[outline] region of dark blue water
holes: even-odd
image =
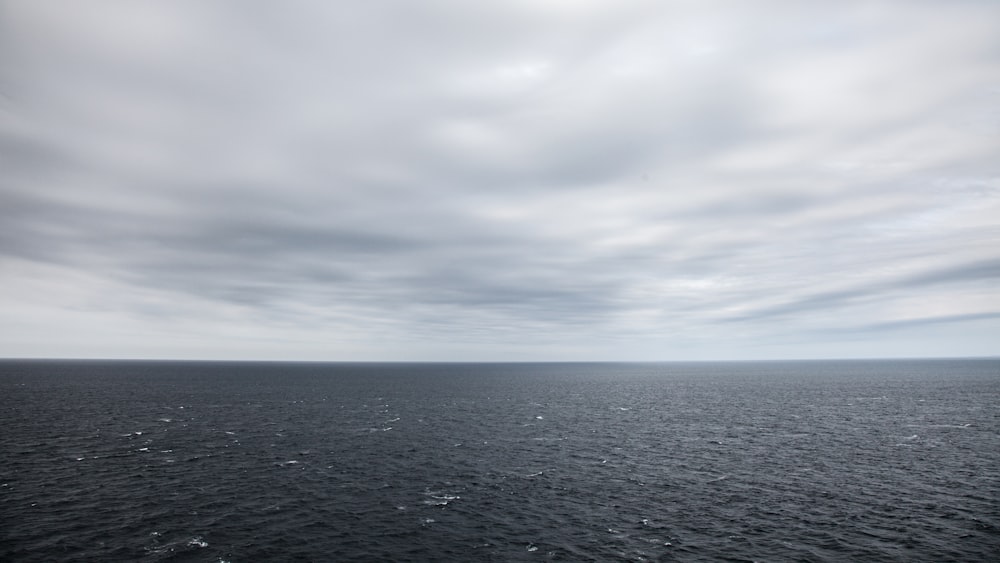
[[[996,360],[884,361],[666,364],[336,364],[0,361],[0,561],[610,561],[847,561],[1000,561],[1000,361]]]

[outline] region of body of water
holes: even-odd
[[[0,561],[719,561],[1000,561],[1000,360],[955,360],[613,364],[408,364],[38,361],[0,361]]]

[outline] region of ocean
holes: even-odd
[[[435,364],[80,361],[0,360],[0,561],[118,561],[1000,561],[1000,359],[651,363]]]

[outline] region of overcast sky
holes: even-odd
[[[1000,355],[1000,1],[642,1],[547,0],[463,1],[86,1],[7,0],[0,3],[0,357],[116,357],[325,360],[679,360]]]

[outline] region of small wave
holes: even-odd
[[[423,494],[429,498],[423,502],[425,504],[435,506],[445,506],[453,501],[462,499],[460,495],[432,491],[427,491]]]
[[[672,545],[671,542],[658,538],[652,537],[654,538],[637,538],[648,543],[657,545],[670,546]],[[730,536],[731,538],[736,536]]]

